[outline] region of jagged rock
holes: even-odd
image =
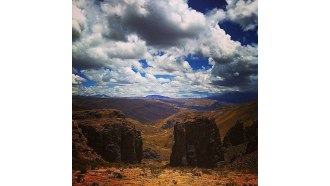
[[[87,145],[87,140],[78,126],[77,123],[73,122],[72,125],[72,167],[74,170],[78,170],[85,171],[86,169],[90,169],[96,166],[99,166],[105,164],[105,162],[100,155],[99,155],[91,148]]]
[[[77,159],[89,161],[103,161],[101,157],[91,148],[87,145],[87,140],[83,134],[81,130],[75,122],[72,122],[72,155],[74,159]]]
[[[174,143],[172,148],[172,152],[170,158],[170,164],[173,166],[181,166],[186,165],[186,137],[185,128],[184,124],[179,123],[175,125],[174,126],[174,132],[173,130],[174,136]]]
[[[133,129],[129,127],[122,127],[121,132],[121,161],[126,162],[133,163],[137,162],[141,162],[143,154],[141,132],[136,130],[135,128]]]
[[[258,150],[258,123],[256,120],[250,127],[246,127],[245,129],[247,138],[248,141],[246,150],[245,154],[248,154]]]
[[[224,138],[224,139],[223,143],[225,147],[228,147],[232,145],[234,146],[237,145],[244,143],[246,140],[245,132],[243,122],[239,120],[238,120],[235,125],[231,128],[229,130],[226,134]]]
[[[247,127],[245,127],[245,132],[247,140],[248,141],[258,136],[258,121],[254,121],[252,125]]]
[[[135,129],[134,125],[125,119],[125,115],[117,110],[93,110],[91,111],[80,111],[73,114],[76,118],[80,118],[76,120],[76,121],[84,136],[86,137],[88,146],[94,149],[94,151],[98,154],[105,160],[111,162],[121,162],[119,161],[130,163],[140,163],[142,159],[143,153],[143,145],[142,141],[141,132]],[[101,117],[94,117],[99,116]]]
[[[224,141],[224,147],[226,147],[224,150],[225,154],[224,156],[226,161],[231,162],[247,154],[254,152],[258,150],[258,124],[256,120],[251,126],[248,126],[244,127],[242,122],[237,120],[236,125],[235,125],[229,130],[225,136]]]
[[[221,145],[221,140],[219,132],[214,120],[211,120],[205,117],[198,116],[196,117],[188,118],[182,122],[174,124],[174,143],[172,148],[172,152],[170,160],[170,164],[173,166],[186,166],[184,165],[203,167],[215,167],[217,162],[223,160],[223,155]]]

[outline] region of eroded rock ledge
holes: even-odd
[[[202,116],[196,116],[185,119],[181,122],[174,125],[174,143],[172,148],[172,152],[170,160],[170,166],[186,166],[211,167],[215,167],[216,163],[223,160],[223,155],[220,135],[217,127],[215,121]]]
[[[82,133],[87,140],[87,144],[99,155],[105,160],[109,162],[140,163],[142,159],[143,153],[143,144],[141,134],[141,132],[136,129],[133,124],[125,119],[125,115],[121,112],[117,110],[108,109],[106,110],[93,110],[73,112],[73,116],[74,122],[77,123],[78,128],[81,129]]]

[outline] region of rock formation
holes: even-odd
[[[84,161],[103,161],[101,157],[91,148],[87,145],[87,140],[83,134],[81,130],[75,122],[73,122],[72,125],[72,155],[74,159],[78,159]]]
[[[234,126],[228,130],[228,131],[225,136],[223,141],[225,149],[224,150],[224,157],[226,161],[231,162],[232,162],[238,158],[257,151],[258,149],[258,124],[256,120],[251,126],[248,126],[244,127],[244,124],[240,121],[238,120]]]
[[[246,151],[245,153],[248,154],[258,150],[258,123],[256,120],[250,127],[246,127],[245,129],[248,142],[247,144]]]
[[[143,145],[142,141],[141,132],[135,129],[134,125],[125,119],[125,115],[117,110],[109,110],[101,110],[81,111],[73,113],[73,117],[81,130],[83,135],[87,139],[87,143],[89,147],[90,147],[105,160],[111,162],[118,162],[137,163],[141,162],[143,154]]]
[[[170,164],[173,166],[186,166],[184,165],[203,167],[213,167],[217,165],[215,164],[223,159],[223,154],[221,148],[221,140],[219,132],[214,120],[211,120],[205,117],[199,116],[188,118],[182,122],[174,124],[174,143],[172,149],[172,153],[170,159]]]
[[[242,121],[238,120],[237,120],[235,125],[231,128],[229,130],[226,134],[224,138],[224,139],[223,143],[225,147],[233,146],[241,144],[245,142],[246,140],[245,131],[244,126]]]

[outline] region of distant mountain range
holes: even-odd
[[[218,104],[222,102],[222,103],[239,104],[258,100],[258,93],[256,92],[225,92],[227,93],[214,94],[204,98],[198,98],[201,99],[209,99],[218,101]],[[165,101],[186,100],[190,100],[188,99],[195,100],[199,100],[196,98],[173,98],[165,96],[159,95],[148,95],[144,97],[113,97],[103,94],[101,95],[81,96],[84,97],[104,98],[109,98],[128,99],[147,99],[156,100],[156,99]],[[76,96],[74,97],[78,97],[80,96]]]
[[[220,102],[230,103],[237,104],[254,101],[257,101],[258,99],[258,93],[256,92],[226,92],[228,93],[223,93],[215,95],[210,96],[207,98],[211,99],[216,100]]]
[[[103,94],[99,95],[94,95],[90,97],[101,98],[110,98],[110,96]]]
[[[95,109],[116,109],[121,111],[128,117],[140,121],[141,123],[148,124],[161,120],[179,111],[179,109],[170,104],[163,102],[158,101],[154,99],[130,98],[103,98],[91,96],[87,97],[81,96],[73,96],[72,101],[72,110],[77,111]]]
[[[151,99],[169,99],[170,97],[158,95],[149,95],[147,96],[146,97],[146,98]]]

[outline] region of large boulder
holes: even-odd
[[[78,112],[74,113],[75,118],[78,125],[87,141],[88,146],[90,147],[105,160],[111,162],[140,163],[142,159],[143,153],[143,145],[142,141],[141,132],[137,130],[133,124],[125,119],[125,115],[117,110],[94,110],[88,111]]]
[[[200,116],[196,116],[185,119],[181,122],[174,125],[174,143],[172,149],[172,153],[170,159],[170,164],[173,166],[183,166],[187,165],[189,166],[208,167],[212,167],[216,166],[216,163],[223,160],[223,155],[221,146],[221,140],[219,132],[214,120],[211,120],[206,117]]]
[[[85,136],[83,134],[81,130],[75,122],[72,122],[72,168],[75,170],[80,170],[89,169],[96,166],[100,166],[104,164],[105,162],[100,155],[97,154],[92,148],[87,145],[87,140]]]
[[[235,146],[243,144],[246,144],[247,146],[246,150],[246,154],[249,153],[256,151],[258,147],[258,121],[252,122],[254,123],[250,126],[244,127],[244,125],[242,121],[238,120],[235,125],[231,128],[229,130],[226,134],[223,142],[225,147]]]
[[[74,159],[78,159],[84,161],[103,161],[101,157],[91,148],[87,145],[87,140],[83,134],[81,130],[75,122],[72,122],[72,155]]]
[[[225,147],[233,146],[241,144],[245,142],[246,140],[246,136],[243,122],[241,120],[237,120],[235,125],[231,128],[229,130],[224,137],[224,141],[223,142]]]
[[[224,139],[223,143],[225,148],[224,150],[224,154],[225,160],[231,162],[238,158],[243,156],[257,151],[258,149],[258,122],[256,121],[252,123],[252,125],[243,127],[245,126],[244,125],[239,119],[232,128],[229,129],[224,138]]]
[[[248,140],[246,151],[245,153],[248,154],[254,152],[258,150],[258,121],[256,121],[249,127],[247,127],[245,128],[247,140]]]

